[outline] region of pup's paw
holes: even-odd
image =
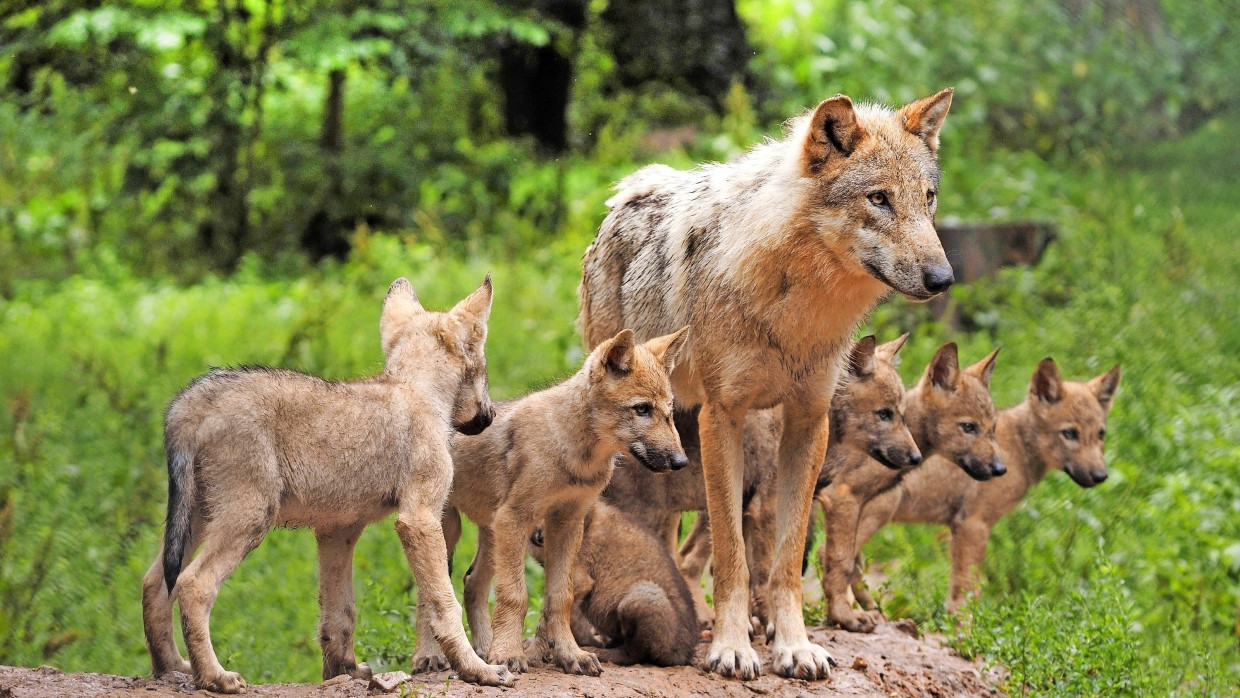
[[[498,686],[511,687],[515,684],[516,678],[506,665],[500,664],[482,664],[480,669],[473,671],[457,671],[458,677],[467,682],[487,686]]]
[[[830,678],[830,667],[836,663],[831,655],[822,647],[807,641],[803,644],[791,645],[776,645],[772,650],[772,666],[776,674],[788,678],[807,680],[817,680]]]
[[[848,608],[838,612],[828,612],[827,625],[836,625],[851,632],[860,633],[873,633],[878,623],[869,612],[859,612]]]
[[[731,646],[716,639],[703,663],[703,668],[709,671],[717,673],[725,677],[732,677],[744,680],[750,680],[756,678],[761,672],[761,663],[757,653],[749,644]]]
[[[413,673],[425,673],[445,671],[454,667],[448,664],[448,658],[438,652],[428,652],[421,655],[413,655]],[[362,664],[357,667],[361,668]]]
[[[589,676],[598,676],[603,672],[597,655],[579,649],[576,653],[569,652],[557,653],[555,659],[557,665],[567,674],[573,674]]]
[[[171,662],[166,666],[161,668],[153,673],[154,678],[163,678],[174,672],[178,672],[192,676],[192,667],[189,661],[178,656],[177,659]]]
[[[219,693],[235,694],[244,692],[247,687],[246,681],[236,672],[225,671],[213,677],[195,681],[197,688],[203,689]]]

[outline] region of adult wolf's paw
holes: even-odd
[[[424,653],[426,654],[415,655],[412,662],[412,673],[416,674],[449,670],[451,667],[445,655],[438,653]]]
[[[488,661],[495,665],[500,665],[515,673],[525,673],[529,671],[528,661],[524,655],[520,654],[506,657],[492,655]]]
[[[557,653],[555,657],[556,664],[567,674],[573,674],[591,676],[599,676],[602,672],[601,665],[596,654],[579,650],[575,652],[569,652]]]
[[[215,692],[232,694],[244,692],[247,687],[246,681],[236,672],[226,671],[216,676],[195,681],[196,687],[202,689]]]
[[[512,674],[508,667],[501,664],[483,664],[481,669],[477,671],[458,671],[458,677],[467,682],[487,686],[497,686],[512,687],[515,683],[517,677]]]
[[[703,663],[703,668],[726,677],[732,677],[744,680],[750,680],[756,678],[761,672],[761,664],[757,653],[748,643],[734,647],[725,644],[716,639]]]
[[[817,680],[829,678],[831,673],[830,668],[836,662],[822,646],[807,642],[796,645],[776,645],[772,650],[772,663],[775,673],[783,677],[807,680]]]
[[[867,612],[859,612],[848,608],[838,612],[829,612],[827,619],[828,625],[836,625],[851,632],[862,633],[872,633],[876,629],[877,623],[873,615]]]
[[[174,672],[178,672],[192,676],[192,668],[190,662],[184,658],[178,657],[176,661],[165,667],[160,667],[153,672],[154,678],[158,679],[163,678]]]

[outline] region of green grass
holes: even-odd
[[[894,301],[879,309],[870,325],[883,338],[912,330],[901,370],[911,383],[938,344],[953,338],[970,363],[1002,344],[994,389],[1000,407],[1020,401],[1036,361],[1051,354],[1068,376],[1087,378],[1121,361],[1125,376],[1110,419],[1108,452],[1112,478],[1089,492],[1053,473],[997,529],[986,561],[987,591],[952,636],[962,652],[1011,668],[1010,690],[1037,694],[1234,693],[1240,673],[1235,627],[1240,588],[1240,250],[1234,193],[1240,185],[1240,119],[1213,121],[1193,136],[1128,157],[1119,166],[1087,161],[1050,165],[1025,153],[944,151],[943,215],[1055,219],[1061,235],[1037,269],[1012,269],[954,292],[976,332],[951,333],[920,306]],[[390,235],[363,236],[351,261],[296,278],[270,277],[251,262],[229,279],[208,278],[189,287],[139,278],[103,254],[88,277],[17,283],[15,297],[0,303],[0,662],[137,675],[149,670],[142,640],[138,583],[156,548],[166,493],[161,438],[161,410],[181,385],[211,365],[266,362],[339,378],[371,374],[381,366],[377,327],[380,298],[393,277],[409,276],[428,307],[446,308],[492,270],[497,287],[488,351],[494,396],[511,397],[569,374],[582,356],[573,326],[580,255],[599,220],[608,182],[630,162],[597,168],[575,161],[564,176],[575,199],[570,236],[502,260],[446,253]],[[255,682],[317,679],[319,674],[313,541],[308,531],[275,530],[226,584],[213,617],[213,636],[222,661]],[[412,651],[415,590],[389,521],[367,530],[356,555],[359,657],[385,668],[404,668]],[[893,526],[866,548],[873,561],[898,561],[882,594],[885,609],[942,630],[954,627],[942,611],[948,558],[938,530]],[[472,554],[473,532],[469,528],[455,559],[458,581]],[[539,572],[530,563],[531,590],[540,591]]]

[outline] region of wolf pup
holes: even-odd
[[[787,137],[758,146],[734,162],[681,171],[658,165],[647,167],[621,181],[597,237],[584,256],[579,321],[588,346],[597,346],[622,328],[632,327],[640,338],[657,336],[689,323],[696,329],[688,352],[673,378],[678,405],[701,405],[699,429],[715,560],[716,627],[705,667],[723,675],[749,679],[761,673],[759,658],[749,639],[749,579],[742,539],[743,422],[747,411],[784,404],[784,432],[778,459],[776,517],[778,546],[769,586],[774,624],[771,664],[778,675],[807,679],[829,677],[830,654],[808,640],[802,615],[800,568],[814,485],[827,447],[830,400],[855,327],[891,290],[924,301],[946,290],[955,280],[933,225],[940,172],[937,163],[938,134],[952,101],[950,89],[898,109],[855,104],[843,94],[824,101],[810,113],[791,122]]]
[[[942,524],[950,527],[951,574],[948,601],[949,611],[958,610],[970,590],[976,587],[975,569],[980,567],[993,526],[1022,500],[1026,493],[1051,470],[1064,470],[1080,487],[1091,488],[1107,479],[1104,452],[1107,417],[1122,376],[1120,366],[1087,382],[1063,381],[1054,360],[1047,358],[1040,363],[1032,377],[1025,403],[999,412],[996,435],[1003,458],[1011,472],[1003,478],[982,482],[967,478],[944,458],[934,457],[906,477],[899,486],[869,503],[863,511],[856,541],[860,547],[887,521]],[[874,607],[873,599],[867,594],[857,593],[862,606]]]
[[[828,604],[827,621],[853,632],[872,632],[879,618],[877,614],[859,613],[852,608],[848,593],[859,545],[857,531],[862,511],[866,503],[897,486],[905,478],[921,469],[922,455],[943,454],[949,466],[961,472],[961,480],[986,480],[1006,473],[995,437],[996,413],[989,387],[998,349],[973,366],[960,370],[956,344],[950,343],[938,349],[916,386],[905,396],[903,409],[894,413],[890,409],[866,410],[866,403],[850,399],[837,410],[833,404],[833,429],[844,434],[857,429],[868,430],[895,423],[908,424],[918,456],[903,458],[904,452],[891,453],[871,448],[863,450],[844,444],[830,449],[818,482],[816,498],[824,510],[827,536],[819,555],[824,568],[823,585]],[[887,390],[904,391],[895,367],[902,338],[885,352],[888,358],[875,370],[886,375],[882,385]]]
[[[407,279],[396,279],[387,292],[379,325],[386,368],[374,377],[336,383],[293,371],[265,368],[215,369],[190,383],[169,405],[165,418],[165,443],[169,472],[168,514],[162,549],[143,580],[143,611],[146,640],[155,675],[192,670],[196,687],[230,694],[245,690],[245,680],[220,666],[209,637],[209,615],[222,583],[273,526],[304,526],[315,530],[320,564],[320,633],[324,679],[341,674],[368,678],[371,669],[355,662],[352,557],[357,538],[368,524],[398,510],[395,526],[418,584],[419,624],[433,628],[455,670],[468,682],[510,686],[514,680],[506,667],[486,665],[469,647],[442,553],[444,540],[439,519],[452,481],[451,429],[476,434],[492,421],[484,349],[493,290],[489,275],[481,287],[447,313],[424,311]],[[172,604],[178,598],[189,663],[180,656],[173,637]]]
[[[567,673],[598,675],[601,671],[596,655],[579,649],[569,626],[574,594],[571,574],[582,539],[584,514],[610,479],[615,457],[627,453],[653,471],[680,469],[687,463],[672,421],[672,390],[669,375],[689,334],[687,326],[639,345],[630,329],[599,344],[575,376],[549,389],[497,406],[495,423],[482,435],[457,439],[453,456],[456,472],[448,503],[479,525],[477,554],[465,581],[466,610],[476,649],[515,672],[528,671],[521,634],[528,603],[523,567],[528,538],[540,521],[545,521],[546,561],[544,628],[555,662]],[[441,653],[433,633],[419,631],[414,671],[438,670]],[[487,607],[492,576],[497,577],[494,635]]]
[[[579,645],[598,646],[597,654],[602,660],[621,665],[647,663],[662,666],[677,666],[691,664],[699,636],[698,623],[689,589],[662,541],[626,514],[599,499],[586,514],[584,536],[573,574],[575,599],[571,626]],[[544,540],[541,527],[531,537],[531,553],[545,567]]]

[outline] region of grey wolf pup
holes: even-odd
[[[483,434],[457,439],[453,455],[456,471],[449,504],[479,525],[478,549],[465,583],[465,606],[476,650],[517,673],[529,670],[521,637],[528,600],[524,575],[524,561],[529,537],[539,522],[544,522],[546,572],[543,630],[557,665],[567,673],[597,675],[602,671],[596,656],[579,648],[569,625],[574,598],[572,572],[582,538],[585,513],[611,477],[615,457],[627,453],[652,470],[663,471],[684,467],[686,460],[672,422],[672,391],[669,375],[689,334],[687,327],[670,334],[637,344],[632,331],[624,330],[598,345],[575,375],[554,387],[497,406],[495,422]],[[414,670],[438,670],[442,656],[433,634],[419,631]],[[493,632],[487,604],[492,577],[496,577],[496,601]]]
[[[938,134],[951,102],[951,89],[893,110],[836,96],[791,122],[785,138],[760,145],[730,164],[707,165],[688,172],[652,165],[621,181],[596,239],[584,256],[579,322],[588,346],[595,347],[622,328],[632,327],[640,338],[657,336],[691,323],[695,334],[672,380],[678,405],[701,406],[698,420],[715,563],[716,627],[705,667],[720,674],[748,679],[761,673],[759,658],[749,639],[749,576],[742,539],[743,423],[748,410],[785,405],[776,481],[776,548],[769,587],[774,629],[772,664],[777,675],[816,680],[829,676],[830,654],[808,640],[802,615],[800,569],[814,485],[827,448],[831,397],[858,323],[892,290],[921,301],[945,291],[954,279],[933,224],[940,173],[937,163]]]
[[[493,289],[489,276],[480,288],[447,313],[424,311],[407,279],[395,280],[385,298],[379,327],[386,366],[378,376],[336,383],[293,371],[264,368],[216,369],[190,383],[169,405],[165,418],[165,443],[169,472],[168,514],[162,549],[143,580],[144,629],[155,675],[192,670],[195,687],[232,694],[247,688],[242,676],[221,667],[211,644],[208,619],[222,583],[274,525],[308,527],[315,531],[320,565],[320,639],[325,679],[341,674],[368,678],[371,669],[354,661],[352,555],[358,537],[367,525],[397,510],[395,526],[418,585],[419,622],[440,638],[454,669],[468,682],[510,686],[514,679],[505,667],[487,665],[469,647],[442,553],[445,544],[440,519],[453,477],[449,445],[453,428],[474,433],[491,421],[484,348]],[[179,600],[189,662],[181,657],[173,640],[173,599]]]
[[[1091,488],[1107,479],[1104,451],[1107,417],[1122,376],[1120,365],[1086,382],[1063,381],[1054,360],[1047,358],[1040,363],[1032,377],[1025,402],[999,413],[996,434],[1003,460],[1011,472],[1003,478],[980,482],[967,477],[944,458],[933,457],[903,480],[899,486],[870,502],[863,511],[856,541],[860,547],[887,521],[943,524],[950,528],[951,573],[948,600],[948,609],[955,612],[977,585],[976,570],[981,566],[993,526],[1022,500],[1026,493],[1051,470],[1064,470],[1080,487]],[[874,600],[858,586],[857,598],[866,608],[875,608]]]

